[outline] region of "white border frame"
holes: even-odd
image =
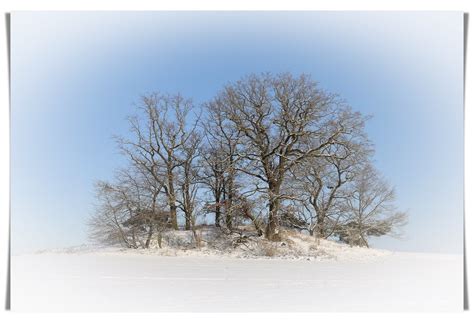
[[[334,322],[351,321],[378,322],[385,321],[428,320],[432,322],[451,320],[472,321],[474,317],[473,310],[459,314],[414,314],[400,313],[387,315],[383,313],[301,314],[288,313],[284,314],[192,314],[82,314],[21,314],[4,311],[9,227],[9,110],[8,67],[5,19],[0,34],[0,100],[1,104],[0,115],[0,287],[0,320],[16,322],[35,320],[37,322],[80,322],[93,319],[101,320],[110,319],[117,323],[135,321],[178,320],[211,322],[232,321],[256,321],[269,320],[276,322],[321,320]],[[474,1],[464,0],[442,1],[438,0],[424,1],[403,0],[391,1],[362,0],[357,2],[348,0],[317,1],[295,0],[288,1],[276,0],[271,1],[239,0],[226,1],[208,0],[194,1],[190,0],[172,1],[156,1],[138,0],[130,1],[118,0],[108,3],[95,0],[70,1],[50,0],[43,1],[25,0],[2,0],[0,6],[3,12],[41,10],[371,10],[444,10],[470,12],[474,15]],[[470,20],[471,29],[468,35],[468,44],[466,73],[465,114],[465,216],[468,284],[473,286],[474,276],[473,268],[474,246],[473,242],[474,228],[474,220],[470,219],[474,210],[473,193],[473,178],[472,165],[474,165],[473,152],[474,147],[473,136],[474,130],[473,121],[472,92],[469,88],[469,80],[473,73],[472,24],[473,16]],[[471,308],[474,308],[474,291],[471,287]]]

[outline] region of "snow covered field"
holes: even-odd
[[[213,255],[199,257],[195,255],[170,257],[151,253],[125,252],[118,250],[105,250],[93,252],[49,253],[11,256],[11,301],[13,311],[185,311],[208,312],[239,311],[456,311],[462,310],[463,290],[462,255],[451,255],[379,252],[370,257],[342,257],[338,259],[307,260],[275,259],[246,259]]]

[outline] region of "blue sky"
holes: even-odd
[[[125,118],[132,113],[140,95],[157,90],[192,97],[197,105],[209,99],[226,84],[250,73],[273,72],[309,73],[326,90],[340,94],[354,109],[373,116],[366,128],[376,147],[376,166],[396,188],[399,208],[410,212],[404,240],[385,238],[373,240],[373,246],[395,250],[441,252],[461,252],[463,215],[463,19],[462,12],[233,12],[116,12],[34,13],[12,13],[11,26],[11,204],[13,253],[87,243],[87,221],[94,209],[94,182],[99,179],[110,179],[115,169],[124,163],[111,136],[115,134],[126,134],[128,125]]]

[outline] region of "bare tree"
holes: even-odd
[[[91,228],[92,237],[100,241],[114,243],[118,242],[130,248],[149,248],[152,237],[156,233],[160,234],[167,226],[169,217],[169,213],[163,211],[157,198],[162,188],[151,185],[143,176],[138,173],[127,170],[123,170],[117,173],[116,183],[98,182],[96,185],[97,195],[99,200],[99,204],[96,213],[89,223]]]
[[[119,243],[129,248],[138,248],[136,233],[132,230],[128,230],[123,223],[133,214],[128,210],[124,209],[124,204],[116,200],[116,192],[112,186],[105,182],[97,182],[96,187],[97,197],[99,201],[96,212],[93,217],[89,220],[89,225],[91,238],[102,243],[111,244]]]
[[[384,181],[370,164],[367,164],[357,175],[353,184],[350,198],[346,199],[346,209],[344,210],[346,217],[345,223],[339,226],[337,233],[342,240],[351,244],[369,247],[368,236],[375,236],[390,235],[396,237],[400,235],[399,229],[407,223],[407,216],[405,212],[399,212],[394,205],[395,195],[395,190]]]
[[[226,117],[225,111],[222,109],[223,105],[219,98],[215,99],[205,104],[209,116],[204,124],[205,133],[210,151],[215,156],[209,161],[214,164],[207,166],[211,168],[211,174],[215,182],[215,187],[220,186],[219,195],[214,194],[215,199],[215,205],[216,219],[220,219],[221,206],[224,206],[225,224],[228,229],[232,230],[232,220],[235,215],[235,201],[237,200],[238,190],[236,181],[237,173],[238,153],[237,149],[240,135],[240,131],[234,127],[230,121]],[[216,221],[216,226],[221,225]]]
[[[340,134],[344,133],[344,128],[338,126],[334,119],[334,115],[339,108],[335,97],[318,88],[315,82],[305,75],[295,78],[288,74],[273,76],[269,73],[258,76],[252,75],[226,87],[214,101],[236,132],[240,134],[239,158],[246,160],[245,166],[237,168],[237,170],[260,180],[265,186],[254,188],[267,196],[268,216],[265,232],[266,237],[271,240],[279,239],[279,212],[281,201],[289,197],[281,192],[282,185],[290,170],[309,157],[325,156],[324,149],[335,142]],[[310,138],[316,138],[311,145],[302,145]]]
[[[188,139],[182,146],[182,156],[180,161],[181,167],[181,173],[178,177],[179,185],[180,187],[181,199],[178,200],[178,204],[184,215],[185,219],[185,230],[190,230],[194,227],[195,221],[195,211],[196,197],[198,190],[198,184],[199,180],[198,167],[196,160],[199,156],[201,140],[200,136],[197,132],[193,132]]]
[[[347,197],[342,189],[346,184],[350,182],[372,155],[372,146],[364,130],[366,118],[362,117],[360,113],[355,113],[348,109],[343,109],[336,116],[338,126],[346,130],[331,144],[322,149],[326,156],[309,157],[294,168],[289,185],[290,190],[295,190],[297,196],[296,203],[301,203],[298,212],[294,212],[294,226],[300,229],[307,229],[311,236],[316,232],[318,237],[328,237],[333,233],[335,225],[339,222],[341,215],[336,204],[343,202]]]
[[[212,197],[212,202],[206,202],[206,210],[215,214],[215,218],[214,222],[216,227],[221,227],[221,222],[222,212],[224,205],[224,199],[223,195],[225,182],[225,156],[223,153],[223,148],[221,144],[216,147],[210,144],[207,146],[202,146],[201,151],[202,158],[201,161],[201,165],[202,171],[200,175],[200,181],[209,191]]]
[[[119,138],[118,141],[121,149],[134,163],[138,167],[148,172],[153,179],[163,185],[164,192],[167,196],[169,211],[173,228],[178,230],[177,210],[176,168],[183,166],[183,159],[179,156],[184,146],[196,129],[197,120],[189,126],[188,115],[193,106],[191,100],[184,98],[180,95],[162,95],[156,93],[142,97],[142,103],[139,107],[144,113],[144,120],[136,116],[129,118],[132,133],[135,137],[131,139]]]

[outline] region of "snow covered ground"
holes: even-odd
[[[463,289],[462,255],[400,253],[344,247],[336,250],[338,257],[325,257],[289,259],[249,258],[211,254],[198,256],[198,252],[182,251],[174,257],[155,252],[124,251],[116,249],[92,250],[76,250],[12,256],[11,263],[11,302],[13,311],[184,311],[207,312],[251,311],[462,311]],[[340,248],[335,243],[324,241],[326,248]]]

